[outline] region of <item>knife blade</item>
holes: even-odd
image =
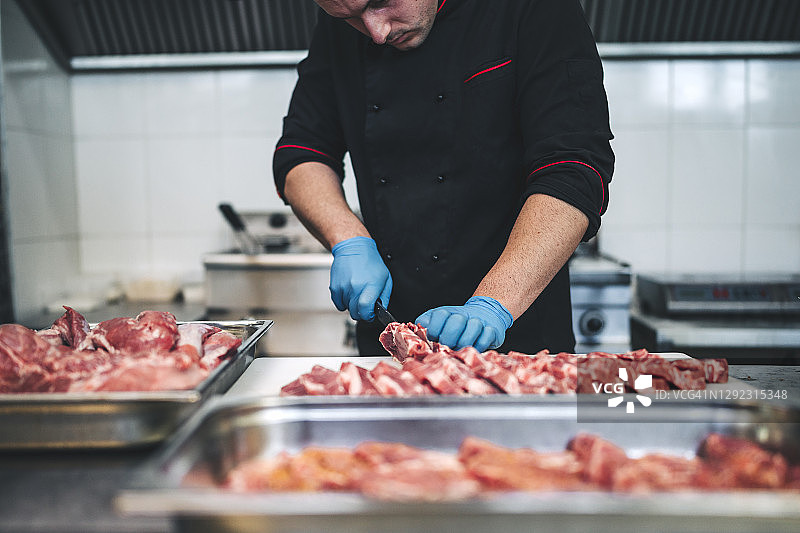
[[[375,317],[379,322],[385,326],[393,322],[397,322],[397,320],[388,312],[379,299],[375,303],[374,309]]]

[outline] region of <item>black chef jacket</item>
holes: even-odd
[[[528,195],[542,192],[579,208],[590,220],[585,240],[596,234],[606,205],[614,161],[601,62],[578,0],[443,0],[427,40],[415,50],[403,51],[375,43],[343,21],[321,12],[307,57],[298,66],[299,77],[273,160],[277,191],[282,197],[287,172],[308,160],[327,164],[343,178],[343,155],[349,150],[356,175],[361,214],[394,280],[389,309],[399,321],[413,321],[424,311],[442,305],[462,305],[500,256],[521,207]],[[565,265],[529,309],[509,328],[501,351],[574,351],[568,269]],[[380,325],[361,323],[357,327],[360,352],[364,355],[385,353],[377,341]]]

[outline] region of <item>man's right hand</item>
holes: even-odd
[[[344,240],[333,246],[331,250],[334,258],[330,278],[330,289],[332,301],[339,311],[349,310],[352,319],[370,321],[374,319],[374,304],[379,297],[384,305],[388,305],[392,287],[391,276],[381,257],[374,239],[360,236]]]

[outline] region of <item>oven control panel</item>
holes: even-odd
[[[800,277],[791,276],[756,279],[728,279],[710,276],[685,276],[659,277],[642,275],[636,279],[636,292],[639,304],[644,313],[659,316],[668,316],[682,314],[773,314],[800,313]]]

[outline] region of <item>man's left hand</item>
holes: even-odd
[[[498,347],[504,342],[506,330],[513,324],[513,318],[510,312],[495,299],[484,296],[473,296],[462,306],[444,306],[432,309],[417,317],[416,322],[427,329],[427,335],[430,340],[437,341],[454,349],[460,349],[467,346],[473,346],[480,352]]]

